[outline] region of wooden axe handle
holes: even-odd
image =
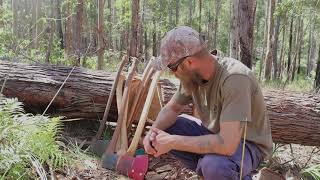
[[[94,141],[98,140],[102,135],[105,128],[105,126],[107,119],[108,115],[111,105],[115,91],[119,78],[123,68],[128,61],[128,57],[127,56],[123,56],[121,63],[117,71],[117,73],[113,84],[109,95],[107,103],[103,117],[104,118],[100,121],[100,125],[97,133],[93,140]]]
[[[119,149],[117,152],[118,155],[124,155],[128,148],[128,138],[126,125],[128,114],[128,101],[124,102],[125,104],[125,110],[121,113],[123,113],[123,119],[121,124],[120,137],[119,139],[118,137]]]
[[[150,86],[149,91],[147,95],[146,101],[143,108],[139,121],[137,128],[131,143],[129,148],[128,149],[127,154],[132,156],[134,155],[138,145],[139,140],[143,131],[147,117],[155,92],[155,91],[157,87],[157,83],[160,76],[161,71],[157,71],[154,76]]]
[[[121,76],[119,79],[119,81],[117,85],[116,92],[117,107],[118,111],[118,116],[119,116],[122,102],[123,90],[123,84],[125,81],[125,76]],[[121,147],[121,141],[118,141],[116,147],[116,149],[120,149]]]
[[[141,97],[141,93],[145,87],[145,83],[147,79],[147,77],[149,74],[150,70],[152,70],[151,63],[152,61],[150,60],[146,67],[146,68],[143,73],[141,82],[138,88],[138,91],[136,92],[132,106],[131,105],[130,110],[128,118],[127,128],[129,129],[131,127],[133,119],[133,117],[136,107],[138,103],[138,101]]]
[[[123,84],[125,81],[125,76],[121,75],[118,82],[116,89],[116,95],[117,107],[118,111],[121,107],[122,98],[123,94]],[[119,111],[118,112],[119,114]]]
[[[128,75],[128,77],[125,84],[125,87],[122,100],[121,107],[119,110],[120,111],[119,114],[117,121],[117,125],[112,137],[111,141],[105,153],[108,154],[114,153],[116,145],[120,132],[122,125],[124,114],[126,103],[124,102],[128,101],[129,91],[129,89],[131,85],[132,80],[134,76],[137,63],[138,62],[136,58],[135,59],[134,57],[132,66]]]

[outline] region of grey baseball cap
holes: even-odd
[[[180,59],[189,56],[191,56],[199,52],[207,47],[206,43],[198,32],[190,27],[185,26],[181,26],[173,29],[166,33],[166,34],[162,40],[161,39],[160,56],[155,59],[153,63],[153,67],[157,70],[165,70],[169,64],[172,64],[176,62]]]

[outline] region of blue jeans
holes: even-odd
[[[195,171],[198,175],[202,176],[207,180],[238,180],[239,178],[241,162],[242,154],[242,149],[243,143],[241,141],[235,153],[231,156],[227,156],[215,154],[199,154],[181,151],[173,150],[169,152],[172,154],[178,159],[187,167]],[[212,134],[207,128],[201,125],[194,121],[184,117],[179,116],[174,124],[169,128],[164,130],[170,134],[182,135],[187,136],[199,136],[203,135]],[[263,158],[261,152],[255,144],[248,141],[246,141],[244,161],[243,168],[243,180],[251,180],[251,172],[258,167]]]

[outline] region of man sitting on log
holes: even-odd
[[[271,155],[272,147],[272,141],[270,125],[261,88],[252,71],[239,61],[231,58],[223,58],[210,54],[198,32],[189,27],[182,26],[169,31],[161,41],[160,56],[153,64],[157,70],[169,69],[180,81],[180,88],[160,112],[150,130],[143,141],[146,152],[157,157],[168,152],[172,154],[187,167],[195,171],[201,176],[209,180],[213,179],[222,180],[239,179],[240,169],[242,168],[242,179],[251,179],[251,171],[257,168],[263,159]],[[179,115],[187,104],[194,103],[200,119],[187,115]],[[245,144],[243,166],[241,167],[242,152],[243,144]]]

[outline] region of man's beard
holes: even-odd
[[[192,91],[193,92],[200,86],[206,83],[207,81],[203,79],[199,72],[195,71],[189,71],[189,72],[181,74],[182,75],[177,75],[177,77],[180,81],[184,89],[188,95],[192,95]]]

